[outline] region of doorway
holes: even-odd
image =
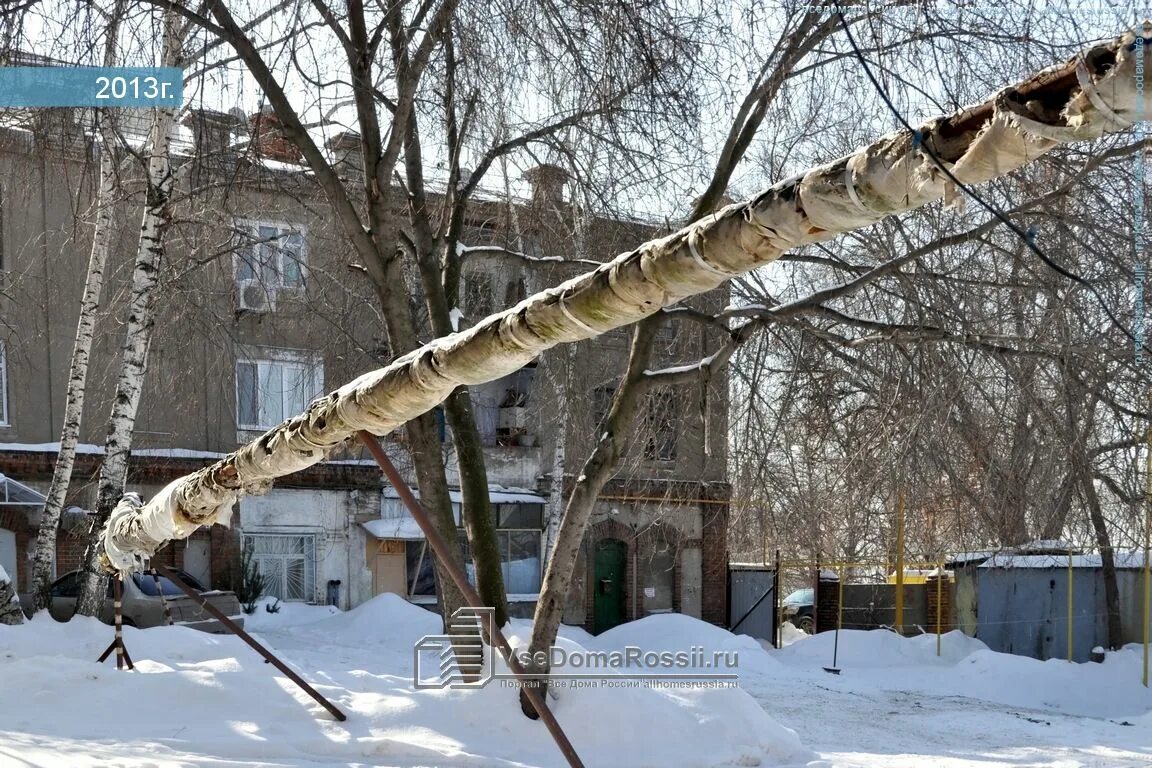
[[[627,545],[623,541],[616,539],[603,539],[596,543],[594,566],[593,633],[598,634],[621,624],[625,619],[625,579],[627,563]]]
[[[383,540],[377,542],[370,555],[369,563],[373,578],[373,595],[392,593],[405,597],[408,593],[407,576],[407,567],[404,542],[397,540]]]

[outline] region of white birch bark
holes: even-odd
[[[566,459],[568,434],[572,401],[571,380],[571,370],[574,363],[575,346],[569,346],[566,351],[562,369],[557,376],[561,394],[549,489],[542,567],[545,570],[553,551],[565,506],[564,499],[564,482],[567,463]]]
[[[176,108],[155,108],[147,141],[148,161],[146,198],[132,279],[121,365],[107,430],[104,457],[98,483],[95,525],[101,526],[122,496],[126,482],[133,432],[147,369],[148,353],[155,324],[155,304],[159,274],[164,254],[166,233],[171,221],[170,203],[174,182],[170,161],[170,141],[176,114]],[[77,614],[98,615],[103,602],[106,573],[97,567],[98,547],[90,545],[84,585],[77,607]],[[165,12],[165,35],[162,66],[180,66],[182,42],[179,36],[179,18],[173,10]]]
[[[954,193],[921,144],[929,146],[961,182],[974,185],[1009,173],[1064,143],[1087,140],[1127,128],[1137,117],[1144,84],[1135,80],[1137,55],[1143,68],[1148,57],[1129,33],[1111,42],[1095,45],[1081,57],[1038,74],[978,105],[921,126],[919,142],[906,132],[890,134],[852,154],[779,183],[749,201],[731,205],[664,238],[644,244],[590,272],[534,296],[461,332],[436,340],[314,401],[304,414],[292,418],[214,465],[175,481],[140,509],[123,504],[111,517],[103,537],[105,567],[128,568],[170,539],[186,538],[201,525],[228,521],[233,504],[242,494],[266,492],[273,480],[322,461],[328,452],[363,429],[382,435],[437,405],[459,384],[480,384],[511,373],[550,347],[589,338],[637,321],[687,297],[711,290],[730,278],[769,264],[788,250],[870,225],[893,213],[911,210]]]
[[[79,441],[89,362],[110,242],[114,232],[112,217],[118,187],[116,167],[116,138],[111,113],[99,108],[95,113],[95,128],[100,141],[99,183],[94,204],[95,216],[92,244],[70,366],[60,445],[52,479],[40,520],[32,562],[33,610],[40,610],[48,606],[59,525],[74,466],[76,447]],[[109,21],[103,63],[107,67],[115,66],[119,23],[124,11],[124,0],[117,0]]]

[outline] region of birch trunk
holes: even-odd
[[[575,347],[569,345],[564,358],[563,369],[558,376],[562,394],[560,400],[555,443],[553,452],[547,518],[542,566],[547,570],[557,538],[564,510],[564,487],[567,462],[567,439],[570,421],[572,393],[571,388],[571,370],[574,363],[574,355]]]
[[[146,198],[132,280],[121,366],[106,435],[104,457],[99,478],[92,541],[85,562],[86,576],[77,607],[78,615],[98,616],[104,601],[107,573],[98,567],[99,557],[98,537],[103,525],[124,492],[134,427],[147,369],[148,353],[155,324],[155,302],[160,268],[163,260],[166,234],[171,221],[171,199],[174,182],[170,161],[170,140],[176,113],[176,108],[157,108],[154,112],[147,142],[149,152]],[[165,12],[165,34],[163,66],[180,66],[182,45],[179,35],[179,16],[172,10]]]
[[[214,465],[175,481],[139,509],[125,503],[112,514],[103,537],[105,567],[128,568],[169,540],[190,536],[199,526],[226,521],[241,494],[267,492],[273,480],[324,460],[327,453],[362,429],[381,435],[433,408],[460,385],[485,383],[517,370],[545,350],[637,322],[686,297],[711,290],[731,278],[772,262],[786,251],[872,224],[891,214],[914,209],[952,193],[937,166],[921,149],[926,145],[963,183],[976,184],[1004,175],[1060,145],[1126,129],[1136,117],[1144,85],[1135,81],[1137,55],[1143,72],[1148,55],[1130,33],[1006,89],[988,101],[922,126],[916,138],[906,132],[891,134],[849,155],[777,184],[750,201],[732,205],[669,236],[645,244],[590,272],[536,295],[463,331],[431,342],[313,402],[304,414],[294,417]]]
[[[87,376],[97,311],[99,307],[110,241],[113,235],[112,216],[118,185],[115,149],[117,142],[109,113],[105,110],[96,110],[95,119],[97,133],[101,140],[98,189],[96,194],[94,232],[67,385],[65,409],[58,456],[39,525],[32,565],[33,611],[39,611],[49,605],[58,530],[74,466],[76,448],[80,434]],[[103,61],[105,67],[115,66],[119,23],[124,11],[124,0],[118,0],[110,17]]]

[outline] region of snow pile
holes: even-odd
[[[1004,705],[1054,713],[1105,718],[1137,716],[1152,709],[1152,691],[1141,684],[1142,649],[1135,645],[1107,655],[1103,663],[1071,663],[1061,660],[1039,661],[1028,657],[994,652],[979,640],[955,631],[942,635],[938,657],[936,635],[928,634],[905,638],[887,630],[841,630],[836,662],[843,674],[878,690],[922,691],[929,696],[963,696]],[[824,632],[770,654],[790,667],[812,669],[832,663],[835,632]]]
[[[787,647],[800,640],[808,639],[810,635],[789,621],[781,623],[779,631],[780,636],[779,640],[782,647]]]
[[[941,656],[936,656],[937,635],[922,635],[906,638],[888,630],[846,630],[840,630],[837,654],[837,664],[842,667],[873,668],[920,665],[932,666],[954,664],[978,651],[987,649],[986,644],[957,630],[941,636]],[[801,662],[827,664],[831,662],[836,641],[835,632],[821,632],[801,642],[790,644],[778,653],[781,660],[794,663]]]
[[[498,680],[478,690],[412,689],[413,642],[424,634],[440,633],[440,617],[391,595],[382,595],[347,613],[326,607],[282,604],[280,613],[270,614],[262,607],[246,620],[258,636],[349,716],[339,724],[235,637],[202,634],[183,627],[125,628],[125,643],[136,664],[136,672],[117,671],[112,660],[98,666],[94,660],[112,639],[112,628],[82,617],[63,625],[42,614],[23,627],[0,627],[0,742],[3,754],[33,765],[177,766],[229,763],[247,765],[560,766],[565,764],[543,725],[522,717],[514,685]],[[615,687],[602,685],[561,689],[552,707],[586,764],[598,768],[654,766],[810,765],[814,755],[802,747],[794,732],[774,722],[751,696],[738,689]],[[664,647],[724,646],[752,654],[755,643],[693,620],[664,616],[638,622],[601,639],[607,643],[660,640]],[[566,630],[561,643],[574,650],[590,638],[578,630]],[[527,623],[513,626],[514,644],[527,642]]]
[[[303,603],[279,601],[275,598],[266,597],[259,599],[255,612],[245,615],[245,628],[251,632],[274,631],[317,622],[341,613],[340,609],[326,605],[311,605]],[[268,607],[275,608],[275,613],[269,612]]]

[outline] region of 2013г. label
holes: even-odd
[[[153,76],[128,78],[100,76],[96,78],[97,89],[96,99],[122,99],[127,98],[140,99],[166,99],[170,97],[169,88],[171,84]]]

